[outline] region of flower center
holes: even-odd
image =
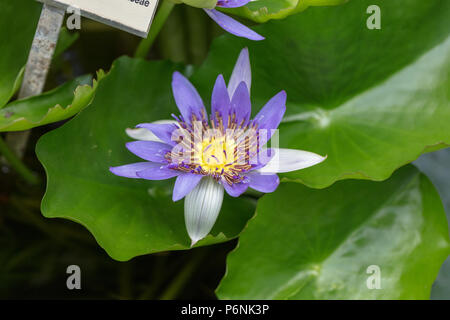
[[[218,181],[222,178],[230,185],[241,182],[244,178],[242,174],[249,171],[256,163],[251,162],[258,153],[258,143],[259,139],[257,126],[250,122],[243,120],[238,124],[235,114],[227,117],[226,125],[224,125],[224,119],[217,113],[215,118],[209,124],[203,115],[200,121],[193,115],[190,124],[177,119],[179,128],[176,134],[178,145],[171,150],[165,157],[170,163],[169,167],[176,170],[210,176]]]
[[[201,151],[198,157],[200,159],[199,163],[206,171],[215,172],[221,171],[221,170],[226,168],[226,166],[235,163],[234,155],[234,151],[236,144],[234,140],[229,140],[222,136],[218,137],[214,136],[210,138],[203,140],[199,148]]]

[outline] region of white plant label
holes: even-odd
[[[146,37],[150,28],[152,20],[158,4],[158,0],[37,0],[55,6],[65,8],[71,7],[80,9],[82,16],[107,24],[142,37]]]

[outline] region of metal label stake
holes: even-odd
[[[63,9],[58,8],[44,4],[33,41],[30,53],[28,59],[21,88],[19,94],[19,98],[24,98],[40,94],[43,90],[48,72],[54,53],[62,24],[65,12]]]
[[[65,12],[64,9],[57,8],[44,3],[42,10],[26,66],[23,81],[19,93],[19,99],[25,98],[41,94],[44,88],[48,72],[55,50],[63,20]],[[6,141],[15,154],[22,159],[30,132],[30,130],[19,132],[11,132],[7,134]]]

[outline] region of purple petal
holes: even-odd
[[[188,79],[178,72],[173,73],[172,87],[173,93],[175,100],[180,112],[184,119],[187,123],[191,123],[192,114],[196,115],[197,119],[202,119],[202,113],[206,115],[206,112],[203,101],[195,88]]]
[[[241,7],[245,5],[251,1],[252,0],[219,0],[216,6],[220,7],[229,8],[234,8]]]
[[[213,9],[204,9],[207,14],[221,27],[228,32],[237,36],[247,38],[247,39],[259,41],[260,40],[264,40],[265,38],[255,32],[247,27],[226,15]]]
[[[233,70],[228,86],[228,92],[230,97],[233,96],[239,84],[243,81],[246,83],[250,95],[252,78],[251,71],[250,61],[248,48],[244,48],[240,53],[240,54]]]
[[[286,110],[286,103],[287,95],[285,91],[282,91],[276,95],[261,109],[259,113],[255,116],[254,121],[258,123],[258,129],[277,129],[283,117]]]
[[[172,141],[172,135],[173,131],[177,129],[177,125],[173,124],[162,124],[148,123],[144,123],[136,126],[138,128],[144,128],[151,131],[154,134],[160,139],[164,142],[174,147],[177,143],[174,141]]]
[[[171,151],[171,146],[164,143],[152,141],[136,141],[132,142],[126,143],[126,147],[133,153],[139,157],[146,160],[161,163],[166,163],[165,154]]]
[[[236,118],[239,125],[243,119],[245,123],[249,120],[251,112],[251,102],[250,98],[249,91],[245,82],[241,82],[237,88],[233,96],[231,103],[231,112],[236,114]]]
[[[241,182],[241,183],[229,185],[226,181],[222,180],[222,184],[224,188],[229,195],[233,197],[238,197],[248,189],[248,183]]]
[[[258,191],[266,193],[270,193],[275,191],[279,185],[280,181],[278,176],[275,174],[266,175],[258,173],[259,172],[252,172],[246,175],[249,180],[249,187]]]
[[[150,180],[163,180],[167,179],[172,178],[181,174],[181,172],[173,169],[169,169],[167,166],[159,164],[154,164],[156,165],[152,167],[142,171],[138,171],[137,174],[138,177],[143,179]]]
[[[160,167],[161,165],[162,164],[158,164],[149,162],[139,162],[141,163],[136,163],[115,167],[110,167],[109,170],[114,174],[118,176],[130,178],[140,178],[137,176],[137,172],[141,171],[155,167]]]
[[[173,192],[173,201],[177,201],[182,199],[183,198],[193,190],[198,184],[203,177],[203,176],[199,174],[195,174],[187,173],[188,174],[183,174],[178,176],[176,180]]]
[[[218,75],[217,79],[213,90],[211,102],[212,118],[216,118],[217,111],[224,121],[225,125],[228,120],[228,116],[230,107],[230,99],[224,79],[222,75]]]

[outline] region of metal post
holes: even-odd
[[[25,98],[41,94],[43,90],[48,72],[56,46],[65,13],[64,9],[57,8],[43,3],[43,7],[31,48],[26,67],[23,80],[19,94],[19,99]],[[19,157],[23,157],[30,131],[14,132],[8,133],[6,140],[8,144]]]

